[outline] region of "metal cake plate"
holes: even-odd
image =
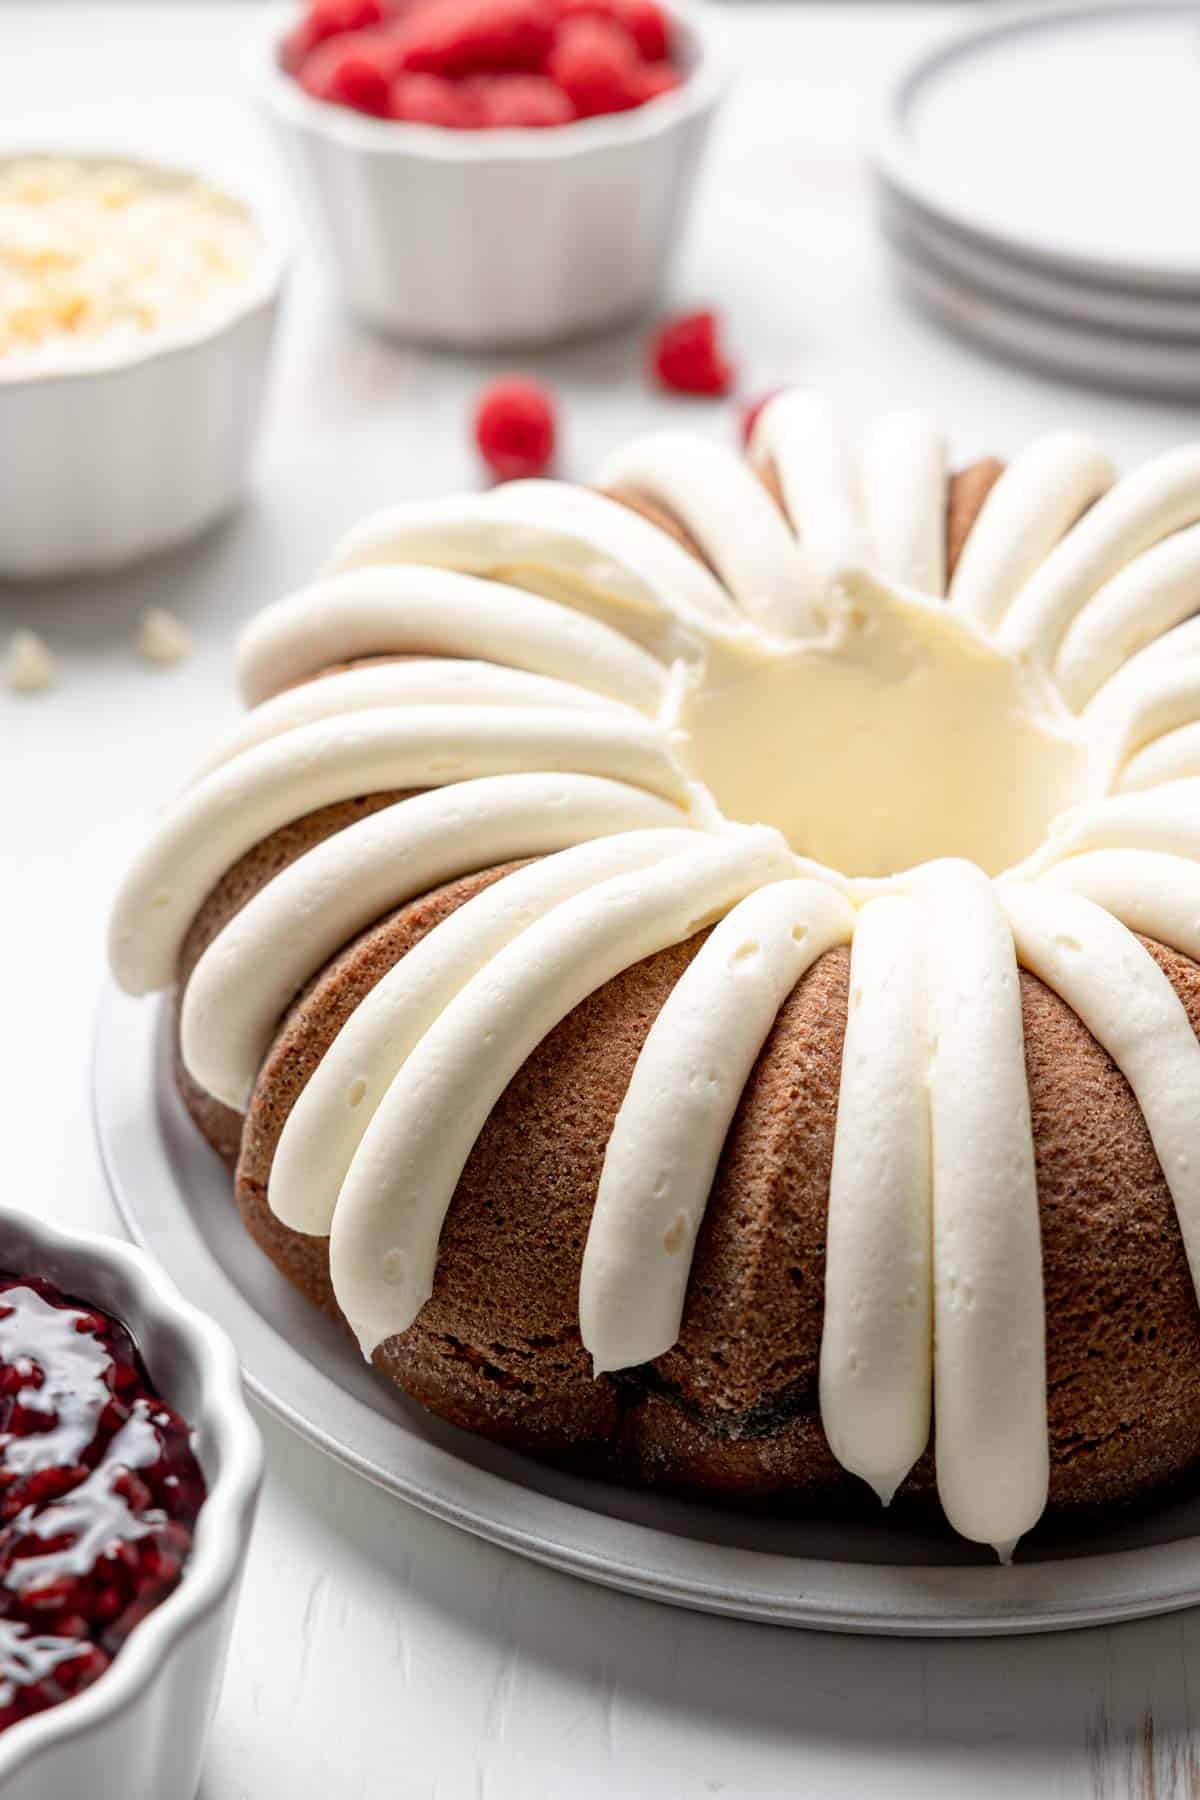
[[[226,1328],[240,1352],[249,1389],[265,1406],[316,1447],[402,1500],[510,1550],[585,1579],[670,1604],[789,1626],[896,1635],[983,1635],[1067,1629],[1167,1612],[1200,1602],[1200,1498],[1165,1505],[1103,1532],[1067,1535],[1040,1529],[1022,1544],[1015,1566],[1005,1569],[941,1529],[896,1526],[881,1514],[854,1521],[761,1518],[622,1489],[552,1470],[447,1426],[406,1400],[360,1359],[354,1346],[289,1287],[241,1229],[226,1172],[193,1130],[171,1083],[167,1007],[125,999],[109,987],[101,998],[94,1060],[94,1109],[99,1147],[114,1199],[131,1234],[163,1263],[184,1292]]]

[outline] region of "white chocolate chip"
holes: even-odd
[[[137,645],[139,654],[146,662],[160,666],[170,666],[185,660],[192,654],[194,646],[191,634],[181,622],[166,610],[155,607],[147,610],[142,616]]]
[[[47,645],[36,633],[23,629],[14,633],[4,660],[3,670],[6,684],[14,693],[33,693],[49,689],[57,679],[57,664]]]

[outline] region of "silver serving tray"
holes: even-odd
[[[1200,1602],[1200,1499],[1164,1506],[1102,1533],[1063,1535],[1040,1530],[1022,1544],[1016,1565],[1006,1570],[942,1530],[889,1525],[886,1515],[855,1522],[759,1518],[623,1489],[553,1471],[443,1424],[400,1395],[360,1359],[353,1345],[288,1286],[241,1229],[225,1172],[192,1128],[171,1082],[167,1007],[125,999],[109,988],[101,999],[94,1058],[94,1107],[99,1148],[114,1199],[132,1235],[163,1263],[186,1295],[222,1324],[240,1351],[249,1388],[274,1414],[323,1451],[408,1503],[510,1550],[588,1580],[671,1604],[789,1626],[899,1635],[983,1635],[1065,1629],[1167,1612]]]

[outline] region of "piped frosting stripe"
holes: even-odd
[[[963,549],[948,592],[952,605],[988,631],[999,627],[1019,593],[1091,503],[1111,488],[1116,473],[1110,460],[1089,436],[1064,430],[1038,440],[1010,463],[990,492]]]
[[[612,605],[611,619],[639,638],[672,620],[701,631],[706,622],[737,624],[738,612],[712,573],[672,539],[637,514],[606,496],[559,482],[535,480],[505,483],[487,494],[412,503],[375,514],[351,530],[334,554],[329,572],[390,563],[410,563],[454,569],[523,584],[523,577],[569,584],[572,589],[605,599]]]
[[[333,802],[387,790],[444,786],[482,776],[556,769],[626,781],[675,802],[687,801],[687,786],[661,736],[647,721],[600,712],[453,707],[375,710],[317,721],[250,749],[186,790],[168,811],[154,837],[133,864],[117,897],[110,932],[110,960],[126,992],[142,993],[171,984],[186,928],[215,882],[243,854],[284,825]]]
[[[389,706],[463,705],[550,708],[624,709],[619,701],[547,676],[464,658],[420,657],[392,662],[364,664],[311,680],[277,695],[249,711],[227,732],[197,771],[197,779],[259,744],[316,721]]]
[[[683,433],[664,432],[648,436],[609,457],[599,470],[599,484],[634,498],[644,497],[677,517],[705,554],[746,616],[770,634],[782,637],[820,635],[820,581],[772,500],[741,459],[719,446]]]
[[[793,389],[770,400],[759,415],[750,445],[751,457],[762,470],[774,469],[787,514],[801,541],[806,559],[822,589],[845,567],[874,567],[874,555],[862,503],[857,464],[851,444],[836,410],[820,395]]]
[[[1014,885],[1004,891],[1004,906],[1013,929],[1020,959],[1067,1003],[1121,1071],[1138,1102],[1174,1203],[1194,1282],[1200,1292],[1200,1153],[1197,1149],[1197,1122],[1200,1118],[1200,1046],[1179,996],[1156,962],[1125,926],[1093,902],[1080,896]]]
[[[1092,901],[1131,929],[1200,962],[1200,864],[1158,850],[1104,849],[1077,855],[1048,870],[1043,880],[1051,889],[1064,890]]]
[[[1057,661],[1056,680],[1066,702],[1076,711],[1085,706],[1109,678],[1115,675],[1140,650],[1196,613],[1200,606],[1200,526],[1194,526],[1169,537],[1133,561],[1093,596],[1067,630]]]
[[[375,920],[412,898],[466,872],[553,851],[607,833],[685,825],[684,815],[661,800],[620,783],[592,777],[533,773],[463,782],[421,794],[370,815],[308,851],[252,897],[204,952],[187,985],[180,1022],[184,1063],[199,1085],[233,1108],[243,1110],[276,1026],[289,1002],[329,957]]]
[[[277,1217],[298,1231],[328,1235],[341,1185],[374,1112],[409,1054],[452,999],[490,959],[554,907],[612,877],[652,865],[697,845],[695,831],[662,828],[623,831],[547,855],[477,894],[428,933],[376,984],[352,1013],[298,1097],[280,1136],[270,1172],[269,1201]]]
[[[252,706],[339,663],[380,655],[411,654],[470,657],[549,676],[617,699],[646,713],[655,714],[666,690],[666,670],[652,655],[611,628],[563,604],[511,586],[451,570],[398,566],[365,568],[330,576],[263,610],[247,627],[238,643],[238,677],[243,698]]]
[[[927,1082],[930,1054],[922,941],[916,907],[910,898],[896,895],[869,902],[858,915],[853,939],[848,1019],[844,1044],[828,1211],[825,1301],[820,1367],[820,1414],[827,1441],[841,1465],[870,1483],[885,1506],[926,1446],[930,1432],[932,1343],[930,1106]]]
[[[808,968],[829,949],[850,939],[855,915],[843,897],[827,885],[801,880],[776,883],[744,899],[719,923],[675,986],[647,1035],[609,1139],[582,1264],[579,1305],[581,1334],[597,1374],[646,1362],[669,1350],[678,1337],[694,1247],[727,1132],[751,1070],[785,999]]]
[[[912,891],[923,926],[931,1029],[930,1097],[932,1156],[936,1458],[939,1496],[949,1521],[964,1537],[993,1546],[1004,1561],[1044,1511],[1048,1485],[1044,1299],[1037,1194],[1018,973],[1012,933],[993,884],[973,865],[948,860],[927,865],[914,875]]]
[[[791,873],[792,857],[780,835],[765,828],[737,828],[650,869],[616,877],[554,909],[490,961],[453,1000],[411,1053],[373,1118],[349,1170],[334,1217],[330,1243],[334,1292],[366,1355],[411,1324],[432,1290],[441,1224],[470,1151],[493,1106],[525,1060],[573,1008],[619,972],[670,944],[681,942],[722,915],[748,892]]]
[[[946,450],[944,436],[934,422],[921,412],[909,411],[885,415],[866,427],[859,453],[862,500],[873,551],[873,567],[889,581],[933,597],[946,595],[946,515],[947,493]]]
[[[1013,653],[1030,652],[1052,667],[1069,626],[1091,598],[1133,560],[1175,532],[1200,520],[1200,447],[1190,446],[1170,452],[1125,477],[1088,512],[1026,582],[1004,619],[1000,632],[1001,642]]]

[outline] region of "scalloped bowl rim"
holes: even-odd
[[[274,5],[266,10],[249,42],[246,58],[251,87],[256,97],[292,125],[359,152],[439,163],[560,162],[654,140],[716,104],[732,75],[724,30],[701,0],[664,0],[664,8],[672,22],[681,25],[695,57],[680,87],[628,111],[577,120],[543,129],[505,127],[468,130],[377,118],[310,97],[281,67],[277,56],[286,28],[297,21],[294,6]]]
[[[102,339],[58,365],[8,373],[0,361],[0,406],[6,393],[72,381],[118,376],[170,356],[181,354],[217,339],[254,314],[277,303],[291,257],[289,237],[276,209],[244,181],[213,173],[197,163],[144,152],[119,143],[48,145],[33,134],[26,141],[20,134],[0,138],[0,165],[28,158],[64,159],[86,163],[110,162],[135,166],[156,174],[199,180],[242,207],[259,236],[259,255],[243,283],[225,301],[190,324],[147,332],[144,342],[106,347]]]
[[[194,1431],[204,1426],[215,1446],[219,1469],[198,1516],[192,1553],[178,1587],[137,1625],[107,1671],[83,1693],[16,1724],[0,1735],[0,1784],[37,1756],[49,1757],[56,1746],[101,1726],[140,1697],[184,1638],[222,1604],[239,1568],[262,1475],[262,1440],[245,1403],[238,1357],[224,1332],[183,1297],[169,1276],[146,1253],[119,1239],[59,1228],[16,1207],[0,1204],[0,1235],[25,1237],[33,1261],[46,1254],[83,1252],[116,1272],[145,1312],[175,1332],[197,1376],[198,1396],[188,1422]]]

